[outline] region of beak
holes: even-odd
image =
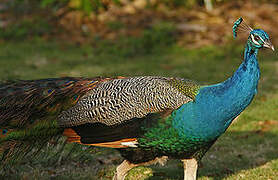
[[[274,51],[275,50],[273,45],[272,44],[269,40],[268,40],[264,42],[263,47],[269,48],[273,50]]]

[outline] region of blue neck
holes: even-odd
[[[233,75],[233,76],[221,83],[213,85],[200,87],[201,88],[196,98],[195,102],[191,102],[183,105],[173,114],[173,125],[179,132],[181,134],[188,137],[202,139],[214,139],[221,135],[228,127],[234,118],[238,116],[251,102],[257,91],[257,86],[260,74],[260,72],[256,56],[257,56],[258,49],[253,50],[247,42],[244,57],[244,61]]]

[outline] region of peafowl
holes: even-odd
[[[112,148],[116,148],[125,159],[116,169],[114,180],[123,180],[130,169],[137,166],[164,163],[169,158],[181,159],[184,165],[184,180],[196,180],[198,163],[220,135],[224,133],[231,123],[251,102],[256,93],[260,72],[257,57],[258,50],[264,47],[274,50],[267,33],[260,29],[252,29],[244,23],[241,17],[233,25],[233,34],[236,38],[238,30],[246,30],[249,34],[244,53],[244,60],[233,76],[222,83],[202,86],[195,82],[187,79],[150,76],[135,77],[95,78],[75,78],[69,77],[48,79],[7,82],[0,85],[0,123],[1,127],[0,142],[0,150],[3,164],[17,157],[17,151],[25,151],[36,142],[43,144],[52,138],[62,134],[67,137],[68,142],[73,142],[87,145]]]

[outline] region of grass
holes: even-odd
[[[65,76],[85,76],[89,77],[98,76],[129,76],[152,75],[185,77],[206,84],[216,83],[227,79],[236,69],[242,61],[243,45],[233,44],[222,47],[218,46],[212,46],[199,49],[186,49],[173,45],[167,46],[163,43],[152,51],[140,51],[129,50],[129,42],[123,46],[117,44],[117,47],[125,49],[117,53],[117,49],[106,43],[99,47],[88,45],[79,46],[56,42],[47,42],[39,40],[21,42],[1,42],[0,47],[0,80],[25,79],[34,79]],[[252,179],[256,180],[277,178],[278,166],[278,86],[278,62],[275,53],[263,49],[259,55],[262,79],[260,81],[258,94],[252,103],[232,125],[210,150],[203,159],[202,166],[199,170],[199,176],[200,180],[215,179]],[[70,150],[66,151],[70,156],[64,154],[62,159],[55,156],[55,152],[50,147],[45,156],[40,156],[30,163],[20,164],[6,174],[1,174],[0,178],[21,179],[111,179],[116,166],[122,159],[116,151],[104,149],[87,148],[83,146],[69,144],[66,148],[74,148],[74,151]],[[162,179],[183,179],[183,171],[182,164],[177,160],[170,160],[165,167],[156,166],[135,168],[128,175],[127,179],[147,179],[151,180]],[[44,157],[49,155],[55,159],[52,164],[50,158]],[[142,48],[144,46],[131,46]]]

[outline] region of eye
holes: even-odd
[[[254,38],[255,41],[259,41],[260,40],[259,36],[255,35]]]
[[[253,43],[259,46],[262,45],[260,43],[261,39],[258,35],[254,34],[251,34],[251,38]]]

